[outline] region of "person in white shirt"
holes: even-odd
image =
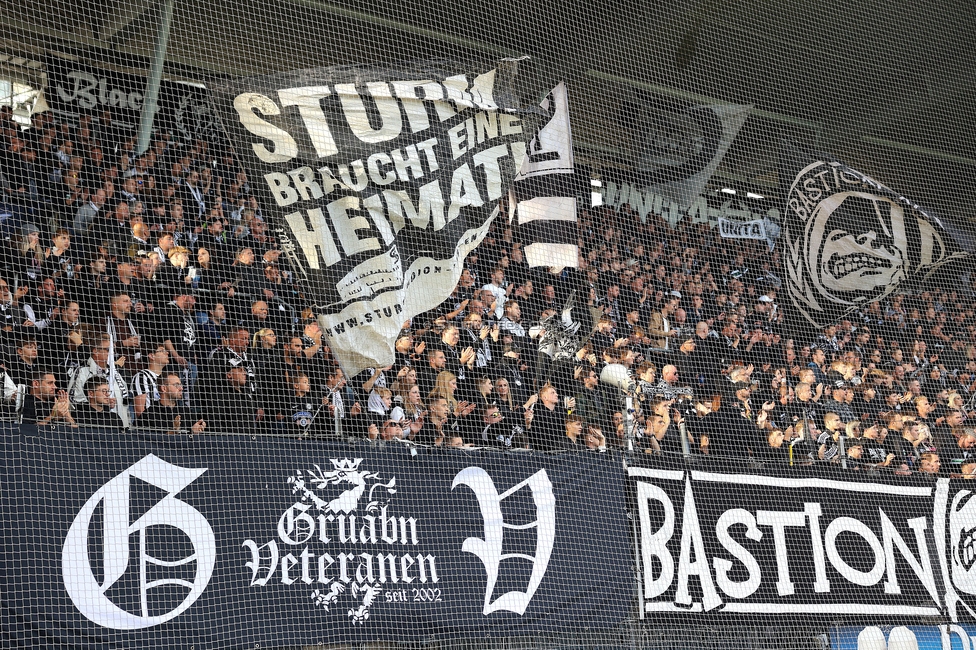
[[[79,367],[71,374],[68,391],[72,405],[87,404],[86,383],[93,378],[106,382],[109,386],[111,395],[115,400],[115,404],[111,410],[122,418],[123,428],[128,428],[130,424],[128,405],[128,390],[124,380],[115,366],[111,335],[104,332],[95,344],[87,364]]]
[[[500,268],[494,271],[491,279],[491,283],[487,284],[482,287],[482,291],[489,291],[493,296],[495,301],[494,310],[496,319],[500,320],[504,314],[504,306],[507,299],[507,292],[505,288],[504,270]]]

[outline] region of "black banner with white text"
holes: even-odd
[[[974,624],[976,617],[976,492],[968,481],[793,468],[748,469],[731,461],[708,459],[687,470],[678,463],[591,452],[550,454],[447,449],[243,436],[114,435],[66,429],[41,433],[8,425],[2,435],[2,579],[5,589],[0,614],[0,638],[4,647],[36,647],[40,638],[53,645],[94,647],[170,647],[172,638],[199,647],[268,647],[518,636],[620,630],[634,613],[644,626],[756,623],[783,616],[854,625]]]
[[[822,615],[828,618],[880,620],[919,617],[972,620],[976,591],[976,501],[967,483],[944,479],[910,480],[874,475],[849,478],[851,474],[803,472],[787,468],[761,475],[730,471],[685,470],[630,466],[628,471],[637,524],[640,561],[640,608],[642,617],[656,617],[663,613],[717,617]]]
[[[60,119],[76,124],[82,115],[100,116],[105,110],[112,115],[112,126],[134,138],[140,120],[147,83],[147,76],[119,72],[52,56],[45,58],[45,68],[47,73],[46,102]],[[205,90],[189,84],[163,80],[160,87],[154,128],[160,131],[169,131],[175,139],[188,142],[200,137],[213,145],[223,140],[218,128]],[[107,144],[119,135],[114,133],[106,134],[95,132],[96,137],[103,136]]]
[[[32,437],[8,427],[3,432],[3,647],[36,647],[39,637],[58,647],[171,647],[175,638],[187,647],[275,647],[537,634],[553,627],[607,629],[618,626],[628,614],[633,590],[629,529],[623,507],[623,476],[613,458],[594,454],[563,456],[429,449],[412,456],[406,445],[372,446],[252,437],[95,435],[67,431]],[[231,626],[215,626],[215,620],[236,622]]]

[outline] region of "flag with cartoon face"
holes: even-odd
[[[799,313],[814,326],[821,328],[873,302],[881,300],[905,286],[923,283],[947,263],[970,255],[964,238],[935,214],[872,178],[824,154],[802,152],[786,143],[781,161],[781,179],[786,197],[786,215],[782,232],[784,273],[789,300]]]

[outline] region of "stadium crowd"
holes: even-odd
[[[580,210],[581,258],[579,269],[528,268],[515,232],[501,219],[467,260],[455,292],[440,307],[403,324],[393,365],[346,378],[334,361],[302,287],[294,282],[246,176],[235,165],[232,153],[200,140],[186,144],[160,132],[145,154],[136,155],[134,137],[115,126],[108,112],[84,117],[73,127],[42,112],[23,130],[0,108],[0,236],[0,302],[4,416],[39,425],[90,426],[192,433],[252,432],[410,440],[418,444],[593,451],[623,446],[637,453],[718,456],[797,464],[842,464],[852,470],[888,469],[896,474],[975,475],[976,328],[974,282],[966,275],[951,287],[896,295],[812,335],[788,329],[781,304],[779,252],[758,241],[721,239],[707,224],[679,223],[677,227],[600,207]],[[629,410],[619,386],[600,381],[609,365],[637,387]],[[567,330],[556,354],[540,354],[546,328]]]

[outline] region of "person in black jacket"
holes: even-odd
[[[246,369],[242,365],[229,367],[223,377],[224,381],[214,385],[207,401],[206,399],[208,431],[216,433],[232,433],[251,432],[263,430],[263,412],[259,415],[255,392],[249,389]]]
[[[190,410],[183,404],[183,387],[181,378],[177,373],[169,372],[160,377],[159,384],[160,400],[154,407],[145,411],[135,422],[136,427],[174,433],[184,433],[190,431],[195,434],[203,433],[206,428],[206,420],[194,417]]]
[[[434,446],[452,446],[452,440],[461,439],[463,443],[461,428],[457,418],[452,415],[446,397],[433,397],[428,402],[429,412],[423,423],[422,427],[414,436],[413,440],[419,444]]]
[[[42,425],[57,424],[64,423],[73,427],[78,426],[73,417],[70,406],[70,400],[66,391],[57,389],[56,379],[54,373],[41,370],[32,375],[31,390],[24,398],[20,408],[20,413],[23,423]]]
[[[525,415],[526,424],[529,428],[528,437],[532,449],[540,451],[557,451],[571,449],[571,441],[566,435],[565,419],[567,409],[575,408],[575,398],[569,398],[565,408],[560,406],[558,393],[552,385],[546,385],[540,390],[537,401],[532,401]]]
[[[500,408],[494,404],[489,404],[481,407],[481,420],[471,442],[477,446],[497,447],[507,449],[524,447],[522,422],[506,422],[506,417]]]
[[[236,287],[236,291],[252,299],[262,296],[271,297],[266,295],[263,290],[266,283],[262,268],[255,264],[255,253],[251,248],[246,247],[238,249],[234,262],[228,272],[228,276],[232,279],[232,285]]]
[[[124,424],[120,416],[110,410],[115,407],[116,402],[112,394],[108,383],[104,381],[91,381],[86,384],[87,403],[76,405],[74,416],[79,426],[97,427],[120,431],[124,428]]]

